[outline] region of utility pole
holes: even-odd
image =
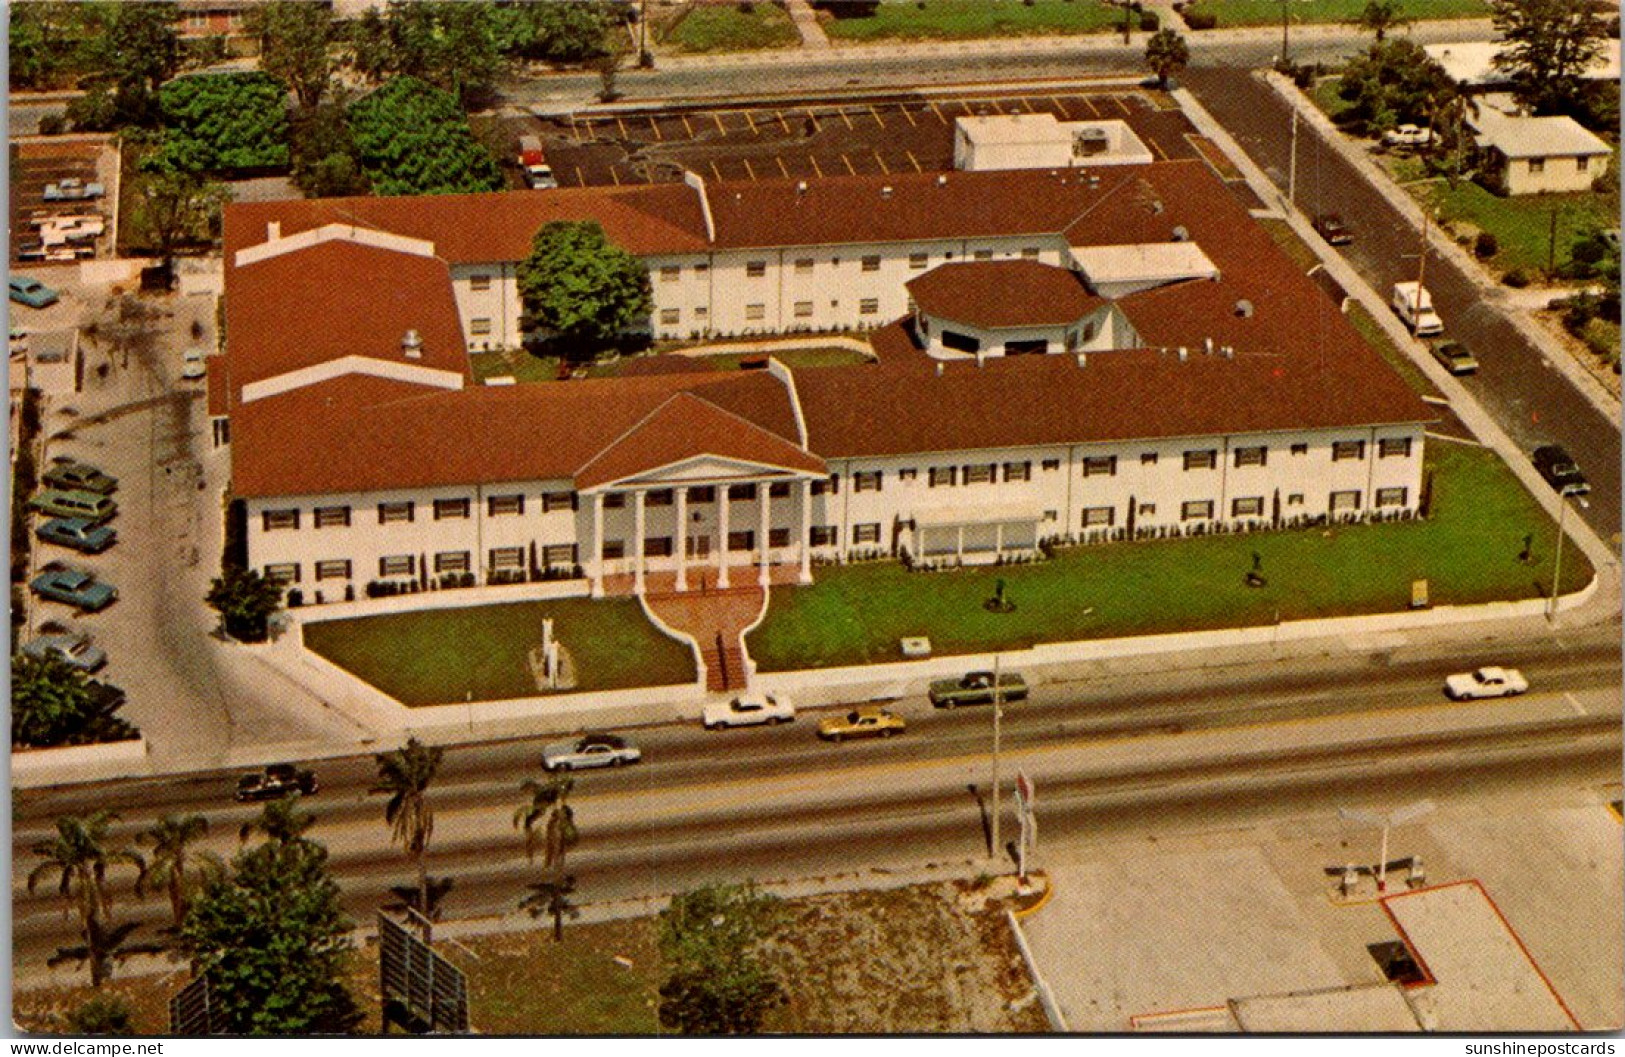
[[[1132,12],[1132,0],[1122,0],[1124,12],[1123,32],[1124,44],[1127,45],[1131,43],[1131,25],[1130,20]]]
[[[1550,214],[1549,227],[1548,273],[1555,272],[1555,247],[1559,213],[1559,207],[1554,206]]]
[[[992,856],[996,861],[1001,852],[1000,791],[1001,784],[1000,760],[1002,703],[1001,670],[1001,657],[996,653],[993,674],[993,742],[992,765],[992,811],[991,834]]]
[[[1565,491],[1560,493],[1560,508],[1557,523],[1558,536],[1554,555],[1553,580],[1547,608],[1547,620],[1555,623],[1557,612],[1557,601],[1560,589],[1561,562],[1564,544],[1566,516],[1569,505],[1569,493]]]
[[[1290,65],[1288,23],[1288,0],[1282,0],[1282,36],[1281,63],[1284,68]]]
[[[1418,266],[1416,304],[1412,307],[1416,311],[1420,311],[1422,292],[1424,284],[1428,244],[1429,225],[1431,217],[1431,210],[1424,206],[1423,210],[1424,220],[1422,230],[1420,251],[1418,257]]]

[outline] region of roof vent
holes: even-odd
[[[1226,345],[1221,348],[1222,357],[1228,360],[1233,360],[1235,351],[1234,346]]]
[[[1188,347],[1182,346],[1178,348],[1178,358],[1181,363],[1187,362],[1189,355]]]
[[[401,340],[401,347],[404,356],[409,359],[422,359],[423,341],[419,332],[414,329],[408,329],[404,334]]]
[[[1215,349],[1214,340],[1210,337],[1204,338],[1204,349],[1205,355],[1210,356],[1214,354]]]
[[[1254,313],[1254,307],[1250,300],[1244,299],[1239,299],[1235,305],[1235,314],[1241,318],[1251,318]]]
[[[808,190],[808,183],[804,180],[798,181],[796,189],[798,197],[806,194]]]
[[[939,361],[935,366],[935,372],[938,377],[943,377],[945,370],[945,364]]]
[[[948,182],[948,178],[946,174],[938,174],[936,182],[939,187],[945,187]]]
[[[1087,353],[1079,352],[1076,356],[1077,364],[1079,368],[1083,368],[1087,366]]]
[[[1098,188],[1100,181],[1100,177],[1095,174],[1090,174],[1088,178],[1090,188],[1093,189]]]
[[[881,188],[881,195],[883,199],[891,199],[893,192],[893,187],[889,185],[886,185]]]
[[[1173,228],[1172,235],[1172,241],[1177,242],[1182,242],[1189,241],[1190,237],[1188,230],[1182,225]]]
[[[1161,215],[1164,211],[1164,203],[1159,199],[1154,199],[1150,205],[1151,210],[1154,215]]]

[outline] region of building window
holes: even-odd
[[[1049,510],[1045,510],[1043,514],[1043,520],[1046,522],[1054,522],[1058,520],[1058,511],[1053,509]]]
[[[1216,468],[1216,450],[1209,449],[1207,450],[1192,450],[1184,452],[1184,467],[1185,471]]]
[[[796,301],[793,307],[793,315],[797,318],[810,318],[813,314],[813,301]]]
[[[1029,481],[1031,477],[1031,462],[1026,460],[1021,462],[1008,462],[1003,464],[1004,482]]]
[[[1113,525],[1115,520],[1115,508],[1110,506],[1084,508],[1082,515],[1082,523],[1084,528],[1099,527],[1108,527]]]
[[[965,466],[963,472],[963,481],[965,485],[994,483],[995,479],[996,464],[974,464]]]
[[[525,553],[523,547],[516,546],[510,547],[491,548],[488,553],[489,567],[494,571],[510,570],[523,568],[525,563]]]
[[[315,577],[318,581],[333,579],[348,579],[351,575],[351,562],[347,560],[325,560],[316,562],[315,567]]]
[[[1407,458],[1411,455],[1412,438],[1407,437],[1399,438],[1383,438],[1378,443],[1378,458],[1398,457]]]
[[[853,473],[853,488],[855,492],[878,491],[882,490],[883,476],[883,471],[858,471]]]
[[[415,513],[415,504],[411,501],[387,502],[378,504],[378,519],[380,524],[384,524],[396,522],[413,522]]]
[[[604,493],[604,505],[605,509],[623,509],[626,504],[626,493]]]
[[[802,275],[810,274],[813,270],[814,262],[813,258],[800,258],[795,260],[794,267],[796,273]]]
[[[692,486],[687,489],[687,501],[696,504],[709,504],[716,502],[716,486]]]
[[[911,270],[923,270],[928,266],[929,258],[928,253],[911,253],[909,259],[909,266]]]
[[[544,547],[542,551],[542,561],[545,567],[573,567],[577,560],[577,549],[575,544],[558,544]]]
[[[1292,455],[1296,456],[1307,455],[1309,448],[1308,443],[1293,443],[1290,449]]]
[[[810,491],[811,495],[818,496],[826,494],[829,490],[829,482],[825,480],[816,480],[811,482]]]
[[[601,550],[601,557],[605,560],[619,560],[625,558],[625,540],[610,540],[606,539],[603,543]]]
[[[861,258],[861,270],[865,272],[874,272],[879,270],[881,259],[879,255],[867,255]]]
[[[1267,462],[1267,446],[1253,446],[1237,447],[1234,451],[1234,467],[1259,466],[1265,466]]]
[[[1146,517],[1155,516],[1157,508],[1154,503],[1141,503],[1139,506],[1139,516]]]
[[[746,266],[746,273],[747,277],[757,278],[765,276],[766,268],[766,261],[749,261]]]
[[[492,331],[492,323],[490,317],[477,317],[470,320],[470,335],[489,335]]]
[[[708,306],[701,305],[694,308],[694,314],[697,321],[708,319]]]
[[[696,275],[703,275],[708,273],[709,269],[709,263],[701,261],[694,264],[693,268]]]
[[[992,250],[988,249],[978,249],[973,252],[973,259],[977,261],[984,261],[991,260],[993,256]]]
[[[576,506],[576,493],[565,491],[544,493],[542,497],[542,512],[547,513],[562,510],[574,510]]]
[[[379,574],[384,577],[395,576],[412,576],[415,572],[415,555],[395,555],[380,558],[379,565]]]
[[[262,530],[267,532],[284,529],[298,529],[300,524],[300,510],[294,509],[281,509],[264,511],[262,515]]]
[[[852,537],[854,545],[861,544],[877,544],[880,540],[880,523],[862,523],[853,526]]]
[[[956,483],[957,473],[957,467],[931,467],[928,472],[928,481],[929,487],[952,486]]]
[[[350,517],[351,507],[342,506],[316,507],[314,513],[314,523],[316,528],[335,527],[348,527],[350,523]]]
[[[1287,498],[1287,506],[1300,506],[1304,504],[1305,498],[1303,493],[1290,493]]]
[[[1041,464],[1042,470],[1049,472],[1058,471],[1060,467],[1060,459],[1044,459]]]
[[[680,309],[676,308],[665,308],[661,310],[659,319],[661,324],[666,325],[674,325],[680,323]]]
[[[1329,503],[1330,512],[1334,514],[1356,511],[1360,508],[1360,492],[1356,490],[1331,492]]]
[[[488,497],[488,516],[520,515],[524,514],[525,498],[523,494],[513,494],[509,495],[498,495]]]
[[[786,481],[770,482],[769,489],[769,496],[775,498],[787,498],[790,494],[790,483]]]
[[[298,563],[267,564],[264,568],[264,579],[278,586],[300,582],[300,567]]]
[[[1092,456],[1084,458],[1082,465],[1082,473],[1084,477],[1097,476],[1114,476],[1116,467],[1116,456]]]
[[[898,480],[917,480],[917,468],[911,467],[906,468],[902,468],[897,471]]]
[[[433,566],[435,574],[454,573],[464,573],[470,571],[471,563],[471,555],[469,551],[440,552],[436,553],[433,560]]]
[[[745,320],[758,321],[765,319],[765,305],[762,303],[754,303],[745,305]]]
[[[1142,466],[1153,466],[1157,465],[1159,456],[1157,452],[1145,452],[1140,454],[1140,462]]]
[[[838,541],[838,527],[833,525],[816,525],[810,527],[810,545],[815,547],[836,545]]]
[[[673,489],[663,489],[651,490],[645,493],[645,505],[652,507],[662,507],[672,505],[674,497]]]
[[[467,519],[470,515],[470,500],[466,498],[457,499],[435,499],[433,505],[434,520],[459,519]]]
[[[1337,441],[1332,444],[1332,461],[1359,460],[1364,459],[1365,443],[1362,439],[1354,441]]]
[[[740,531],[731,531],[728,535],[728,550],[736,552],[741,551],[749,551],[755,548],[755,533],[751,530],[742,530]]]
[[[1214,504],[1210,499],[1205,501],[1189,501],[1182,503],[1181,521],[1212,519]]]
[[[1379,508],[1397,506],[1403,507],[1407,504],[1408,496],[1408,489],[1404,487],[1379,488],[1375,495],[1375,506]]]
[[[728,497],[730,501],[754,501],[757,496],[757,485],[752,483],[736,484],[728,486]]]
[[[485,291],[491,289],[492,277],[488,274],[475,274],[470,277],[470,288],[474,291]]]
[[[1584,172],[1588,171],[1589,163],[1589,158],[1585,156],[1580,156],[1576,158],[1576,172]]]
[[[1528,162],[1528,170],[1530,174],[1540,174],[1544,172],[1544,158],[1531,158]]]
[[[674,281],[680,279],[681,269],[680,265],[665,265],[660,268],[660,278],[664,281]]]
[[[773,528],[769,530],[768,539],[768,544],[770,548],[781,548],[790,546],[790,530],[787,528]]]
[[[1023,259],[1034,260],[1038,259],[1041,250],[1037,247],[1026,247],[1021,250],[1021,256]]]
[[[860,315],[871,315],[878,314],[879,310],[879,302],[877,298],[861,298],[859,304]]]
[[[1262,516],[1264,501],[1262,497],[1247,497],[1233,499],[1231,517],[1255,517]]]

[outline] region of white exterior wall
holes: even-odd
[[[1047,354],[1105,351],[1133,346],[1129,344],[1117,344],[1117,338],[1132,336],[1132,330],[1122,333],[1116,323],[1124,318],[1110,305],[1080,319],[1077,323],[1039,327],[1001,328],[982,328],[923,313],[919,314],[921,336],[927,340],[926,354],[939,359],[969,359],[975,354],[946,346],[941,339],[945,330],[979,340],[981,356],[1004,356],[1006,343],[1041,339],[1048,342]],[[1091,326],[1094,331],[1086,341],[1083,336]]]
[[[521,308],[517,287],[516,267],[513,263],[494,262],[477,264],[457,264],[450,267],[454,296],[470,353],[518,347],[520,343],[519,323]],[[474,333],[474,321],[478,319],[490,320],[489,334]],[[474,279],[480,275],[490,280],[487,290],[474,290]]]
[[[1509,195],[1580,192],[1589,190],[1596,179],[1607,171],[1609,160],[1607,155],[1587,157],[1585,170],[1579,167],[1581,158],[1573,156],[1553,156],[1542,159],[1520,158],[1504,159],[1505,187]],[[1532,171],[1535,162],[1541,163],[1541,172]]]

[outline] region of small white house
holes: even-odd
[[[1586,191],[1607,169],[1611,150],[1607,143],[1566,116],[1532,117],[1511,115],[1486,107],[1471,119],[1476,131],[1476,144],[1488,154],[1487,176],[1508,195]]]

